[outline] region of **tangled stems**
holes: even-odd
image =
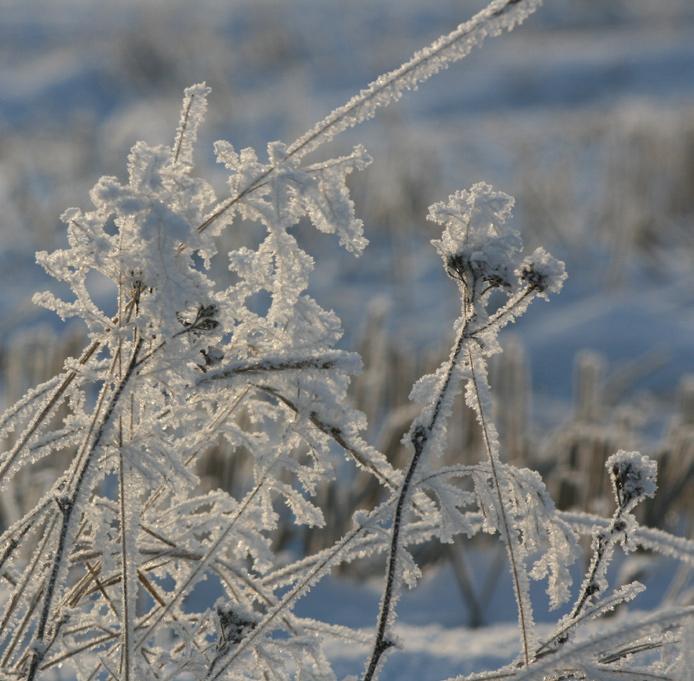
[[[34,680],[47,651],[45,640],[47,626],[54,596],[58,586],[58,577],[63,564],[68,538],[73,522],[77,499],[82,491],[84,481],[93,458],[101,443],[104,434],[112,419],[119,401],[134,372],[138,356],[144,342],[140,339],[135,345],[124,374],[113,392],[99,424],[96,428],[93,440],[89,445],[92,429],[88,432],[84,444],[82,456],[76,459],[77,464],[72,489],[69,493],[55,498],[62,515],[62,521],[56,549],[47,582],[42,608],[35,635],[33,649],[29,663],[26,680],[30,681]],[[94,412],[94,423],[99,418],[99,405]],[[107,386],[105,386],[101,396],[106,394]]]

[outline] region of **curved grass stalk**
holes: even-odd
[[[542,0],[493,0],[490,4],[451,32],[414,53],[410,59],[396,69],[380,76],[342,106],[336,109],[287,147],[287,158],[301,158],[333,139],[339,134],[373,117],[377,110],[399,100],[406,90],[412,90],[453,63],[462,59],[475,47],[481,44],[486,37],[499,35],[504,30],[511,30],[521,23],[540,6]],[[276,168],[272,167],[256,177],[234,196],[220,202],[210,214],[195,230],[201,233],[250,193],[259,188]]]

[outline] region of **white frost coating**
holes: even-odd
[[[9,434],[16,431],[15,440],[11,446],[0,454],[0,491],[4,490],[12,480],[15,474],[29,463],[34,463],[66,444],[65,437],[73,434],[70,430],[45,433],[51,419],[63,402],[74,394],[74,388],[70,388],[71,383],[70,372],[64,372],[27,393],[23,398],[6,412],[3,419],[5,427],[0,430],[0,438],[4,439]]]
[[[180,244],[187,243],[208,255],[214,252],[213,233],[196,233],[195,226],[216,200],[207,182],[192,176],[192,148],[205,108],[206,86],[187,89],[174,148],[136,143],[128,158],[128,183],[106,176],[91,191],[94,211],[67,210],[63,217],[68,226],[68,248],[37,257],[47,271],[71,287],[74,299],[62,301],[47,293],[38,299],[62,315],[77,315],[87,322],[100,355],[83,367],[74,362],[74,387],[62,389],[74,410],[62,429],[46,429],[51,403],[61,379],[42,387],[8,413],[6,427],[30,433],[2,462],[9,472],[80,433],[78,451],[65,485],[39,511],[57,516],[57,529],[47,537],[49,555],[37,565],[49,579],[43,596],[33,592],[42,582],[25,587],[37,601],[29,676],[33,680],[58,629],[54,613],[71,587],[68,557],[76,541],[104,574],[120,573],[120,595],[77,603],[74,607],[103,631],[117,631],[124,658],[123,676],[131,679],[143,672],[141,646],[156,651],[166,668],[197,669],[202,677],[221,673],[231,656],[244,674],[266,673],[249,659],[239,660],[230,646],[218,642],[218,654],[211,663],[201,652],[212,633],[192,622],[177,608],[199,581],[220,570],[230,598],[244,598],[249,614],[277,601],[252,576],[277,567],[270,540],[278,524],[277,502],[281,500],[293,511],[297,525],[322,526],[326,520],[314,499],[320,483],[331,479],[335,443],[390,489],[401,479],[385,458],[360,438],[366,420],[346,402],[350,375],[361,369],[359,356],[334,348],[342,333],[339,320],[305,293],[314,262],[287,230],[306,214],[321,231],[336,233],[344,248],[358,254],[366,244],[344,179],[371,162],[362,146],[343,157],[301,168],[279,142],[268,145],[269,163],[277,168],[267,186],[239,205],[240,214],[263,223],[268,233],[257,249],[240,249],[229,256],[239,281],[220,290]],[[224,436],[233,448],[244,448],[255,477],[254,487],[237,502],[227,495],[192,497],[198,479],[190,467],[211,442],[210,437]],[[331,674],[315,637],[306,637],[289,613],[294,602],[285,602],[266,631],[252,630],[267,655],[278,646],[272,641],[277,627],[291,636],[284,649],[323,679]],[[85,277],[94,269],[119,287],[118,312],[114,322],[93,301]],[[217,144],[217,152],[231,171],[231,185],[264,168],[250,149],[236,155],[230,145]],[[156,602],[166,601],[142,632],[135,628],[137,593],[144,588]],[[119,509],[97,493],[104,476],[121,470]],[[271,294],[270,309],[260,314],[249,310],[247,299],[262,290]],[[59,635],[54,654],[77,647],[80,633]],[[94,382],[102,385],[102,395],[93,409],[83,396]],[[172,634],[183,642],[173,655],[158,644]],[[143,572],[142,563],[174,549],[174,556]],[[157,579],[175,585],[165,598],[157,591]],[[11,535],[3,534],[0,545],[14,551]],[[316,571],[316,580],[329,569],[329,564]]]
[[[561,519],[540,475],[536,472],[528,469],[505,466],[511,494],[512,512],[515,517],[522,537],[522,552],[535,560],[528,575],[535,580],[547,579],[547,593],[551,608],[557,608],[569,599],[572,581],[570,568],[580,556],[577,538],[570,526]]]
[[[544,248],[538,247],[532,254],[523,260],[516,273],[522,281],[534,287],[538,291],[538,296],[548,300],[548,293],[559,293],[567,276],[564,263],[551,256]]]
[[[207,108],[207,97],[212,90],[204,83],[199,83],[185,89],[178,128],[177,128],[175,141],[171,153],[171,158],[173,165],[179,164],[193,166],[193,150],[196,142],[199,127],[203,121]]]
[[[620,450],[607,459],[605,466],[610,473],[611,480],[618,505],[626,510],[630,509],[646,497],[654,497],[657,487],[657,463],[639,452]]]
[[[367,419],[348,402],[349,379],[362,367],[356,355],[337,348],[342,335],[340,319],[307,294],[314,262],[291,230],[303,218],[336,237],[347,251],[358,255],[367,244],[347,186],[348,175],[371,162],[361,145],[345,156],[302,166],[304,155],[458,58],[486,37],[512,27],[540,4],[532,0],[495,0],[488,8],[338,109],[293,146],[270,142],[265,161],[251,148],[237,153],[229,142],[216,143],[217,159],[227,167],[232,194],[214,231],[204,229],[210,214],[221,215],[211,184],[193,174],[193,149],[210,90],[202,83],[186,90],[173,147],[136,143],[129,154],[127,182],[104,176],[91,191],[92,210],[67,209],[68,247],[36,259],[72,292],[68,301],[44,293],[36,298],[62,315],[78,315],[88,326],[92,344],[61,375],[27,395],[0,420],[0,435],[15,434],[15,444],[0,457],[2,483],[26,464],[68,443],[76,447],[65,474],[29,513],[0,535],[0,568],[10,584],[0,617],[0,665],[35,681],[63,660],[83,678],[210,680],[228,678],[324,681],[335,678],[321,645],[331,634],[349,638],[350,631],[295,616],[294,603],[337,564],[385,553],[388,565],[374,649],[364,681],[376,679],[386,651],[395,648],[395,610],[403,583],[413,585],[420,571],[408,546],[437,537],[445,542],[481,531],[498,532],[505,543],[517,599],[524,662],[544,664],[533,633],[529,579],[546,579],[552,607],[567,599],[576,544],[571,522],[556,510],[538,474],[503,464],[487,378],[487,359],[499,351],[498,331],[523,313],[534,298],[558,291],[565,277],[564,266],[540,249],[523,260],[522,241],[510,223],[513,198],[481,182],[432,207],[430,217],[445,227],[437,247],[462,299],[449,357],[435,373],[420,380],[410,395],[423,407],[406,436],[411,464],[400,472],[363,439]],[[596,567],[584,582],[582,600],[564,623],[572,636],[577,624],[631,598],[641,588],[633,585],[603,597],[607,562],[617,541],[629,549],[645,541],[690,562],[691,543],[638,527],[629,509],[655,489],[655,465],[634,453],[621,452],[609,460],[619,511],[595,530]],[[274,550],[286,505],[296,525],[323,526],[335,494],[342,504],[341,488],[325,485],[346,470],[344,459],[374,477],[388,495],[379,506],[353,513],[353,526],[327,549],[297,559]],[[463,387],[482,427],[487,456],[483,464],[441,467],[436,454],[443,449],[454,399]],[[217,228],[238,216],[261,223],[265,232],[259,242],[228,254],[234,283],[217,284],[210,268]],[[248,475],[241,490],[201,492],[200,458],[221,439],[235,473],[238,459]],[[91,294],[87,276],[94,270],[117,287],[116,314],[109,317]],[[201,613],[187,608],[196,585],[211,579],[224,597],[200,604]],[[574,659],[569,636],[551,641],[552,660]],[[66,399],[70,413],[59,425],[50,419]],[[610,672],[601,658],[584,665],[604,676]],[[655,632],[678,626],[671,616]],[[502,306],[490,308],[492,291]],[[120,483],[117,496],[110,483],[117,476]]]
[[[452,277],[460,276],[462,271],[468,270],[483,281],[508,288],[512,287],[514,269],[521,252],[522,244],[518,231],[506,225],[514,205],[513,197],[494,189],[488,184],[481,182],[474,185],[468,190],[461,190],[450,196],[446,203],[440,202],[430,206],[428,219],[445,226],[441,239],[432,241],[443,260],[444,266]]]
[[[240,198],[236,207],[244,217],[272,226],[271,232],[276,239],[287,239],[281,232],[297,223],[305,214],[316,228],[325,233],[337,233],[342,247],[357,256],[368,243],[363,234],[363,224],[355,215],[355,208],[346,183],[347,177],[355,170],[364,170],[372,160],[363,146],[357,145],[349,155],[302,167],[299,157],[290,155],[284,142],[275,141],[267,145],[268,163],[261,163],[253,149],[244,149],[238,154],[228,142],[217,142],[215,146],[218,161],[231,171],[229,186],[232,196],[239,196],[260,177],[267,178],[261,186]]]
[[[0,418],[0,438],[4,439],[9,434],[15,431],[18,425],[16,420],[19,415],[31,408],[32,413],[37,409],[37,405],[49,391],[51,391],[58,386],[60,382],[66,378],[67,372],[63,374],[59,374],[30,390],[26,392],[24,396],[5,411]]]

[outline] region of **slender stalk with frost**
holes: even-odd
[[[656,488],[656,463],[637,452],[628,452],[621,450],[608,458],[605,465],[609,473],[616,504],[616,509],[607,527],[596,531],[593,536],[591,560],[577,598],[570,612],[560,623],[558,631],[547,641],[537,648],[536,654],[545,654],[553,652],[568,641],[568,632],[581,617],[590,604],[607,588],[607,569],[612,559],[615,546],[620,542],[628,549],[635,547],[635,537],[638,525],[631,512],[635,506],[646,498],[654,495]]]
[[[467,316],[463,311],[463,322],[456,341],[451,351],[441,386],[430,414],[416,420],[409,431],[408,438],[413,453],[397,497],[392,523],[391,540],[387,561],[384,593],[381,602],[374,646],[364,676],[364,681],[371,681],[376,673],[382,655],[394,644],[386,632],[393,619],[392,611],[395,607],[400,589],[398,572],[401,548],[401,534],[408,507],[415,475],[421,459],[428,454],[431,440],[438,425],[439,418],[448,418],[453,397],[456,391],[454,379],[458,378],[465,335]]]
[[[475,367],[476,361],[471,347],[468,352],[471,379],[473,405],[478,416],[483,435],[483,439],[491,470],[498,506],[501,533],[504,540],[509,561],[520,626],[524,662],[526,666],[530,663],[534,635],[532,631],[533,622],[532,607],[528,594],[529,583],[522,560],[516,529],[509,516],[503,490],[503,481],[499,454],[498,437],[483,404],[480,392],[482,379]],[[482,364],[477,362],[478,368]]]

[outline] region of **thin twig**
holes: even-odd
[[[228,366],[207,374],[196,382],[197,387],[210,382],[232,378],[239,374],[260,373],[268,373],[308,369],[323,370],[329,370],[339,366],[339,359],[319,355],[311,357],[270,360],[261,360],[256,362],[246,363],[241,361],[232,363]]]
[[[433,408],[428,424],[413,426],[410,437],[413,448],[413,455],[399,493],[393,517],[391,541],[386,572],[386,582],[378,619],[376,639],[364,677],[364,681],[372,681],[381,657],[394,644],[387,636],[387,628],[389,624],[398,586],[396,582],[397,566],[400,549],[400,538],[406,506],[415,472],[439,418],[443,401],[446,395],[464,344],[467,320],[465,320],[450,356],[447,372]]]

